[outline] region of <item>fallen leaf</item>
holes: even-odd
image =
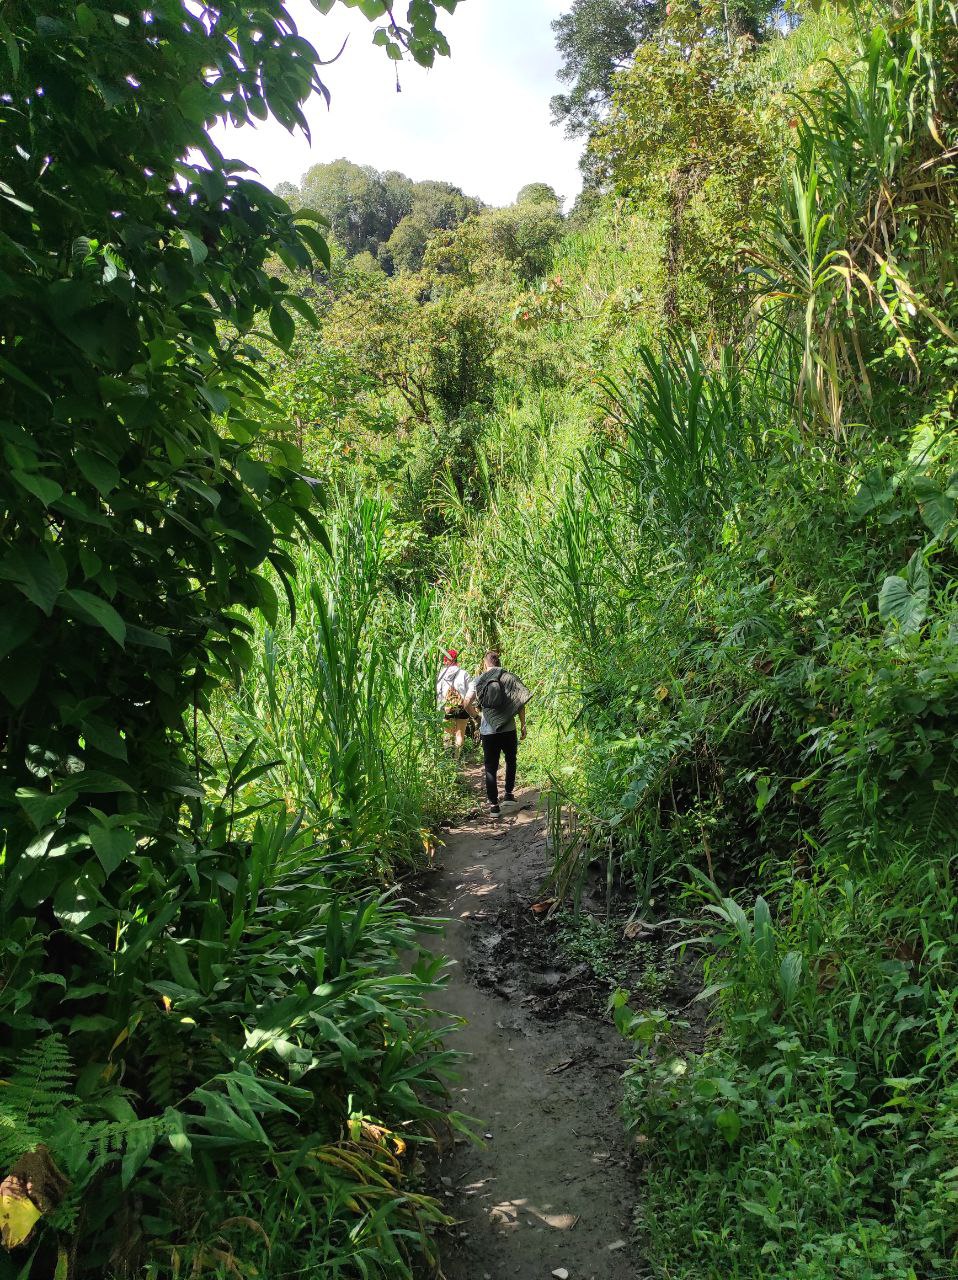
[[[12,1249],[24,1243],[30,1235],[41,1214],[36,1205],[26,1196],[15,1196],[4,1193],[0,1198],[0,1240],[6,1249]]]
[[[556,902],[556,898],[550,898],[531,905],[530,910],[535,914],[540,915],[546,913],[550,908],[554,906]]]
[[[627,1247],[627,1241],[620,1239],[611,1243],[606,1247],[610,1251],[615,1251],[623,1249]]]
[[[669,697],[669,690],[666,685],[662,684],[655,691],[656,700],[663,701]]]

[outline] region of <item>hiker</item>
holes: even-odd
[[[485,783],[490,815],[499,817],[498,776],[500,757],[505,756],[505,789],[503,803],[515,804],[514,790],[516,773],[518,741],[526,738],[526,704],[532,695],[516,676],[502,667],[499,653],[491,649],[484,657],[482,673],[478,676],[465,700],[465,709],[474,717],[477,709],[481,713],[480,734],[483,750]],[[517,734],[516,721],[517,717],[520,728]]]
[[[437,680],[436,690],[438,707],[443,714],[443,735],[446,746],[452,743],[457,759],[462,752],[469,716],[464,703],[472,688],[472,681],[469,675],[458,663],[458,650],[449,649],[442,652],[442,661]]]

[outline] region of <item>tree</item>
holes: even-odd
[[[484,210],[468,219],[450,232],[436,234],[427,245],[423,268],[438,275],[457,277],[463,284],[476,285],[484,279],[529,283],[543,275],[549,268],[555,246],[563,233],[565,223],[557,205],[551,201],[525,201],[505,208]]]
[[[395,228],[387,243],[380,248],[380,261],[389,272],[415,272],[420,269],[429,237],[429,230],[416,216],[408,215]]]
[[[451,229],[482,208],[482,202],[475,198],[466,197],[458,187],[444,182],[428,180],[410,185],[409,213],[396,225],[388,241],[380,247],[379,258],[387,271],[417,272],[421,267],[429,238],[435,231]]]
[[[751,41],[730,51],[723,35],[703,26],[700,9],[676,1],[666,27],[671,38],[641,46],[631,67],[617,76],[609,115],[590,143],[590,156],[603,186],[663,221],[665,240],[663,313],[668,324],[678,321],[693,328],[714,327],[724,340],[741,320],[746,306],[742,248],[757,212],[776,180],[780,154],[773,141],[766,108],[742,87]]]
[[[559,208],[562,202],[552,186],[542,182],[533,182],[523,186],[517,194],[515,203],[518,205],[526,202],[551,204]]]
[[[342,158],[332,162],[312,166],[304,176],[300,188],[300,198],[303,205],[321,214],[328,220],[333,236],[350,257],[364,251],[376,253],[380,243],[388,238],[393,228],[390,194],[381,174],[371,166],[361,166]]]
[[[389,221],[392,228],[411,212],[416,184],[404,174],[398,171],[390,170],[381,174],[385,195]]]
[[[432,180],[426,180],[414,185],[411,213],[427,231],[452,228],[469,216],[483,209],[482,200],[465,196],[461,189],[450,183]]]
[[[385,247],[400,224],[411,218],[397,241],[397,268],[417,270],[422,254],[412,250],[413,241],[420,241],[433,230],[450,228],[481,208],[482,202],[466,195],[457,187],[447,182],[431,180],[416,183],[398,171],[380,172],[369,166],[361,166],[344,159],[314,166],[304,175],[300,188],[284,182],[277,187],[295,208],[310,208],[322,214],[329,222],[336,241],[350,258],[365,251],[380,257],[387,270],[392,270],[393,253]]]
[[[306,273],[330,254],[315,224],[222,155],[210,137],[211,127],[273,117],[290,130],[307,127],[302,104],[323,87],[318,53],[301,37],[283,0],[219,0],[215,3],[46,0],[5,6],[0,17],[0,448],[0,827],[0,1014],[7,1048],[22,1052],[39,1034],[63,1032],[80,1064],[98,1063],[87,1088],[124,1075],[126,1055],[143,1051],[126,1032],[156,1013],[158,998],[146,982],[170,978],[174,932],[199,937],[204,919],[227,918],[246,863],[237,846],[199,850],[205,767],[198,754],[196,726],[221,680],[248,662],[249,610],[277,619],[276,582],[289,589],[293,537],[324,537],[297,448],[263,430],[270,412],[260,367],[264,345],[288,346],[308,305],[269,270],[274,259]],[[391,24],[376,38],[427,63],[446,47],[429,0],[412,0],[409,30]],[[106,1275],[109,1243],[102,1252],[76,1248],[85,1274]],[[95,1018],[76,1000],[82,988],[98,992]],[[100,1199],[108,1206],[121,1198],[118,1180]],[[150,1152],[148,1145],[124,1175],[127,1182]],[[362,9],[382,17],[387,6],[374,1]]]
[[[573,137],[589,134],[604,115],[610,102],[614,72],[628,65],[637,46],[653,37],[665,16],[665,0],[573,0],[570,10],[552,23],[557,49],[562,59],[558,79],[571,87],[568,93],[555,95],[551,102],[554,123],[564,124],[567,135]]]

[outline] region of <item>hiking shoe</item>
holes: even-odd
[[[506,793],[503,798],[503,803],[510,804],[516,804],[516,799],[513,793]]]
[[[499,804],[493,804],[489,806],[489,813],[491,817],[497,817],[501,815],[501,810]]]

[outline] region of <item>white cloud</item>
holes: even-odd
[[[549,100],[558,87],[555,75],[558,63],[549,22],[567,7],[569,0],[462,0],[454,15],[441,14],[441,26],[453,46],[451,59],[439,59],[430,72],[407,62],[398,66],[402,93],[395,90],[395,67],[371,41],[372,27],[354,12],[336,10],[324,18],[305,0],[291,0],[290,7],[302,33],[324,57],[332,57],[348,34],[347,48],[340,59],[321,73],[333,96],[329,112],[318,99],[307,106],[313,146],[301,135],[290,135],[274,121],[241,130],[218,129],[214,136],[224,152],[253,166],[270,186],[284,180],[297,181],[310,165],[343,157],[381,169],[398,169],[416,179],[445,179],[493,204],[509,203],[524,182],[547,181],[571,202],[580,186],[578,168],[579,144],[568,141],[550,121]]]

